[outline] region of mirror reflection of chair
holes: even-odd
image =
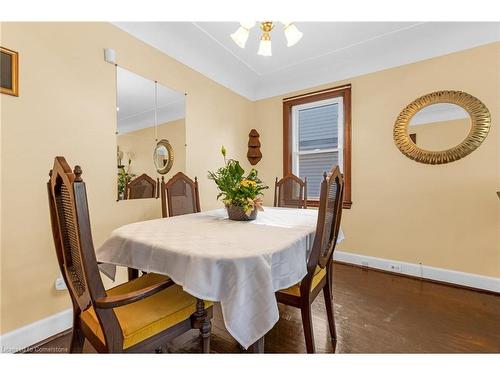
[[[274,206],[277,207],[300,208],[307,208],[307,177],[303,180],[293,174],[288,174],[278,181],[277,177],[275,183],[274,202]]]
[[[332,341],[336,341],[336,333],[332,297],[332,264],[333,254],[339,233],[342,209],[344,183],[338,165],[325,175],[321,185],[317,226],[312,249],[307,262],[307,274],[300,283],[286,289],[276,292],[276,297],[278,302],[301,309],[302,320],[306,344],[307,352],[314,353],[315,349],[311,310],[311,305],[322,289],[323,291],[330,333]]]
[[[157,198],[157,181],[145,174],[141,174],[141,175],[128,182],[126,185],[125,194],[125,199],[134,199],[153,198]]]
[[[203,352],[209,353],[212,310],[213,303],[199,300],[184,292],[180,286],[176,285],[166,276],[150,273],[105,291],[100,275],[92,239],[85,184],[81,177],[82,171],[78,165],[72,172],[64,157],[56,157],[47,185],[53,237],[59,265],[70,295],[73,307],[73,330],[70,348],[70,353],[81,352],[86,338],[98,352],[152,352],[161,347],[174,338],[193,328],[200,329],[203,345]]]
[[[169,217],[193,213],[201,212],[197,177],[194,181],[187,176],[183,172],[179,172],[165,183],[162,175],[161,189],[162,209],[162,217]]]

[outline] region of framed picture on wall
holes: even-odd
[[[19,94],[18,85],[18,53],[9,49],[0,46],[0,93],[16,96],[20,95]]]

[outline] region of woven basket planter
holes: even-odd
[[[256,207],[249,215],[246,214],[242,207],[231,205],[226,205],[227,213],[228,211],[228,216],[230,220],[239,221],[248,221],[255,220],[257,216],[257,211]]]

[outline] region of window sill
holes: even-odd
[[[308,207],[318,207],[319,205],[319,200],[308,200],[307,203]],[[343,204],[343,209],[350,209],[352,205],[352,201],[344,201]]]

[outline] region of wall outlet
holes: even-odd
[[[389,270],[393,272],[400,272],[402,271],[402,267],[401,264],[395,263],[390,263],[389,266]]]
[[[58,290],[66,290],[67,288],[67,287],[61,274],[60,274],[55,281],[55,289]]]

